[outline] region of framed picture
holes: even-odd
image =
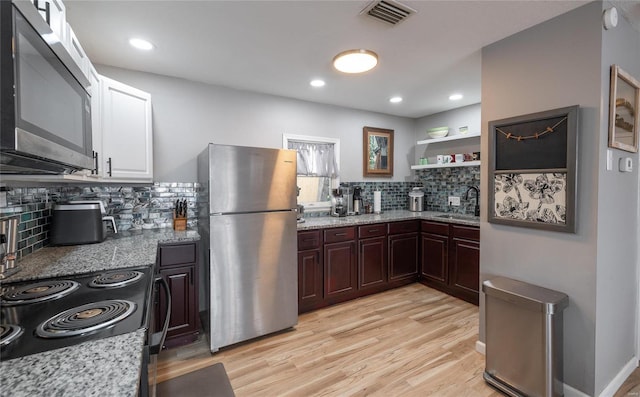
[[[363,127],[363,177],[393,177],[393,130],[370,127]]]
[[[489,180],[488,222],[493,223],[571,233],[575,233],[576,195],[577,183],[576,173],[577,167],[577,139],[578,105],[489,122],[489,145],[488,166]]]
[[[639,108],[640,98],[640,82],[624,71],[618,65],[611,65],[610,95],[609,128],[609,147],[615,148],[634,153],[638,151],[638,131],[640,124]]]

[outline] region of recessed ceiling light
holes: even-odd
[[[453,94],[449,96],[449,100],[450,100],[454,101],[459,100],[463,98],[463,95],[461,94]]]
[[[396,96],[391,98],[388,100],[392,103],[397,103],[402,102],[403,98],[398,96]]]
[[[320,79],[315,79],[310,82],[310,84],[311,86],[316,87],[321,87],[325,86],[325,81],[324,81]]]
[[[372,51],[363,49],[355,49],[342,52],[334,57],[333,62],[334,67],[338,70],[345,73],[362,73],[371,70],[377,65],[378,57],[376,53]]]
[[[136,48],[142,50],[150,50],[154,48],[153,44],[146,40],[138,38],[131,38],[129,41],[130,45],[131,45]]]

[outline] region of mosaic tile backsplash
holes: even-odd
[[[0,208],[0,219],[15,216],[20,216],[18,250],[18,259],[49,244],[49,229],[54,203],[72,200],[102,200],[109,214],[114,216],[118,230],[165,228],[172,227],[173,208],[177,199],[188,199],[188,227],[195,227],[198,223],[195,215],[197,183],[156,183],[150,186],[72,186],[20,188],[6,187],[8,207]]]
[[[480,166],[474,166],[472,167],[438,168],[417,170],[416,175],[419,180],[419,185],[424,186],[425,198],[425,210],[430,211],[435,211],[448,212],[473,215],[476,204],[478,199],[473,191],[469,193],[468,199],[465,200],[465,194],[470,186],[480,187]],[[461,198],[460,202],[461,206],[450,206],[448,202],[448,196],[456,196]]]
[[[172,227],[172,212],[176,199],[188,199],[188,227],[194,227],[198,224],[196,216],[198,183],[176,183],[155,183],[150,186],[80,186],[37,187],[29,188],[8,186],[3,188],[7,193],[8,206],[0,209],[0,220],[14,215],[20,217],[19,229],[18,258],[25,256],[49,244],[49,227],[51,222],[52,208],[55,203],[81,199],[101,200],[105,205],[109,215],[113,215],[119,230],[163,228]],[[476,199],[473,192],[466,201],[464,195],[470,185],[479,186],[480,180],[480,167],[460,167],[417,170],[415,182],[343,182],[341,186],[361,186],[364,202],[373,202],[373,192],[379,189],[382,193],[382,211],[408,209],[408,193],[414,187],[422,187],[425,192],[425,210],[469,214],[473,214]],[[461,206],[457,207],[447,205],[449,196],[461,196]],[[304,217],[328,216],[328,212],[306,212]]]

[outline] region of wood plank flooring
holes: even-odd
[[[485,357],[475,351],[478,326],[478,307],[419,284],[404,287],[301,315],[295,329],[223,350],[213,355],[209,353],[205,338],[187,347],[163,351],[158,359],[158,383],[219,362],[224,363],[236,396],[429,396],[502,396],[482,380]]]

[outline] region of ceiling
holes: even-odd
[[[68,20],[93,63],[153,73],[245,90],[340,106],[415,118],[480,102],[480,51],[482,47],[585,4],[587,1],[402,1],[417,12],[395,26],[360,14],[370,1],[121,1],[67,0],[66,4]],[[379,53],[379,65],[363,75],[345,75],[333,69],[331,62],[336,53],[352,48],[365,48]],[[129,46],[127,41],[133,36],[148,39],[157,47],[149,52],[142,52]],[[308,84],[314,78],[325,79],[326,86],[316,89]],[[455,102],[447,100],[451,93],[461,93],[465,98]],[[390,103],[389,98],[398,95],[405,99],[400,103]]]

